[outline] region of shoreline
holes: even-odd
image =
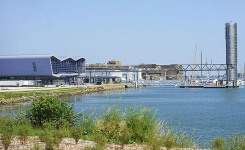
[[[133,88],[136,86],[132,84],[112,84],[96,85],[88,84],[86,85],[78,85],[80,86],[75,85],[71,85],[56,87],[57,86],[45,87],[8,87],[4,90],[0,90],[0,96],[2,96],[0,99],[0,106],[3,105],[1,106],[13,105],[17,103],[29,102],[33,101],[42,97],[54,96],[55,97],[62,97],[75,95],[92,93],[97,92],[111,90],[117,90],[129,88]],[[5,95],[11,95],[10,97],[6,97]],[[17,96],[13,95],[17,94]]]
[[[75,141],[73,138],[69,138],[67,136],[66,138],[62,138],[62,141],[53,149],[66,150],[77,150],[86,149],[91,149],[96,147],[96,142],[87,140],[79,139],[77,143]],[[23,150],[34,149],[35,147],[39,149],[45,149],[46,144],[39,139],[39,137],[35,136],[28,136],[26,141],[22,145],[21,142],[17,136],[13,138],[10,145],[8,149],[11,150]],[[138,144],[125,144],[122,148],[122,146],[123,145],[110,143],[105,145],[104,150],[140,150],[151,149],[152,147],[148,145]],[[208,149],[192,148],[171,148],[168,150],[206,150]],[[159,150],[167,150],[167,148],[165,147],[160,147]],[[0,141],[0,149],[4,149],[4,147]]]

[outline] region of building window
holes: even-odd
[[[32,62],[32,64],[34,72],[36,72],[37,71],[36,67],[36,63],[34,62]]]

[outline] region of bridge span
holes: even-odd
[[[87,65],[86,68],[87,71],[94,70],[103,72],[106,71],[119,71],[117,70],[128,72],[133,72],[145,70],[158,71],[225,71],[230,67],[236,67],[236,65],[218,64],[194,64],[196,65],[191,64],[187,64],[161,65],[150,64],[152,65],[145,64],[147,65],[139,65],[121,66],[110,66],[92,65],[94,66]]]

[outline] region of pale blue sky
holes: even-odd
[[[88,63],[107,63],[108,60],[120,60],[123,65],[137,65],[141,63],[174,64],[188,64],[193,63],[195,47],[199,36],[199,45],[196,63],[200,63],[200,52],[202,49],[203,55],[203,59],[215,63],[225,63],[225,23],[232,21],[237,23],[238,29],[238,69],[245,61],[245,0],[138,0],[73,0],[69,1],[65,0],[0,0],[0,55],[41,54],[51,54],[57,56],[64,57],[69,56],[86,58]]]

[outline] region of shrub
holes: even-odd
[[[164,140],[164,144],[167,149],[168,150],[169,150],[175,145],[175,141],[174,138],[170,137],[168,137]]]
[[[119,130],[118,134],[118,138],[122,146],[122,150],[124,148],[124,144],[128,144],[132,136],[132,131],[129,127],[128,129],[126,122],[122,122],[121,121]]]
[[[101,112],[102,112],[100,117],[96,119],[95,124],[95,132],[100,132],[104,135],[105,135],[107,139],[112,140],[113,140],[117,137],[119,129],[119,125],[121,121],[120,110],[118,108],[118,101],[116,104],[111,107],[108,107],[107,105],[102,108]]]
[[[79,139],[80,139],[82,131],[82,128],[80,127],[74,127],[70,129],[71,137],[75,139],[76,144],[77,144]]]
[[[176,141],[177,147],[184,148],[197,148],[198,146],[196,141],[194,140],[193,136],[194,130],[192,134],[189,134],[183,131],[178,131],[178,133],[176,133],[176,137],[177,139]]]
[[[159,130],[158,125],[158,121],[155,116],[155,112],[153,112],[151,108],[146,108],[141,106],[139,107],[132,106],[128,109],[125,109],[125,120],[128,128],[131,129],[132,133],[132,141],[142,143],[147,143],[152,136],[158,135]]]
[[[81,116],[82,116],[81,129],[82,127],[82,135],[92,135],[94,127],[94,121],[92,120],[93,118],[93,113],[90,113],[86,116],[83,115],[83,112]]]
[[[74,110],[74,106],[68,106],[67,101],[65,100],[61,100],[57,97],[45,97],[47,98],[42,98],[33,102],[32,103],[32,108],[29,109],[26,114],[26,117],[29,118],[33,126],[42,127],[45,122],[51,122],[55,127],[56,128],[60,128],[67,123],[71,126],[74,126],[76,122],[79,117],[79,113],[75,113]]]
[[[147,145],[147,149],[153,150],[157,150],[161,149],[162,144],[161,141],[161,137],[158,135],[153,135],[148,141]]]
[[[238,132],[237,134],[232,135],[228,138],[227,142],[228,148],[230,150],[238,150],[238,149],[240,150],[244,150],[245,148],[245,135],[241,136]]]
[[[107,142],[107,138],[100,132],[97,133],[96,132],[93,136],[93,139],[96,143],[96,147],[94,148],[98,149],[102,149],[101,150],[105,148],[103,147],[105,147]]]
[[[219,137],[213,139],[211,144],[211,148],[215,150],[223,150],[225,147],[225,139],[221,138],[217,138]]]
[[[11,143],[11,139],[12,141],[14,131],[13,127],[14,123],[13,119],[9,117],[3,116],[3,118],[2,116],[0,120],[1,122],[0,130],[1,134],[1,141],[4,146],[5,149],[9,149],[8,148]]]
[[[18,137],[22,144],[22,145],[26,142],[27,138],[28,134],[29,136],[29,131],[27,127],[25,126],[21,126],[18,131],[17,133],[19,137]]]
[[[63,132],[60,130],[44,130],[44,131],[41,135],[40,137],[41,141],[45,143],[46,145],[46,149],[54,149],[55,145],[56,146],[58,147],[64,136]]]

